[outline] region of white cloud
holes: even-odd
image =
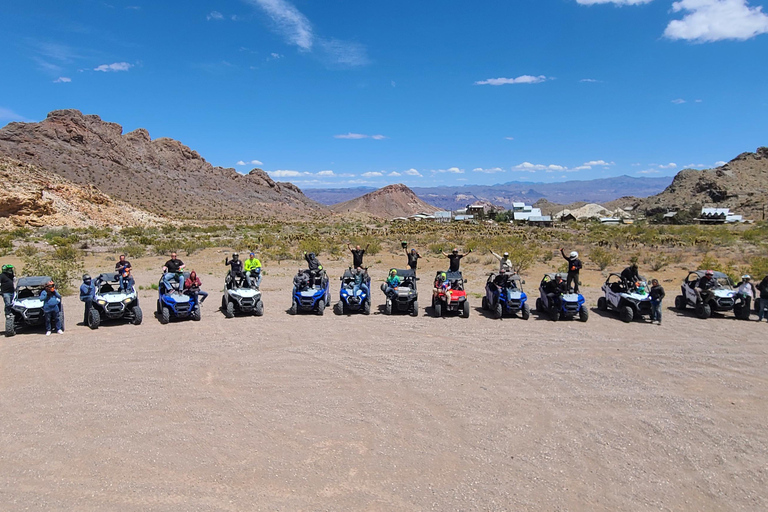
[[[349,132],[351,133],[334,135],[334,138],[341,139],[349,139],[354,140],[365,139],[370,138],[376,140],[383,140],[388,138],[382,134],[371,135],[355,133]]]
[[[410,176],[413,176],[422,177],[422,174],[414,168],[413,168],[403,171],[403,174]]]
[[[7,108],[0,107],[0,120],[5,121],[33,122],[33,120],[24,117]]]
[[[391,86],[394,88],[396,87],[396,83],[393,79],[391,82]]]
[[[224,16],[220,12],[216,11],[211,11],[206,17],[207,20],[223,20]]]
[[[318,46],[324,57],[334,64],[342,66],[354,67],[366,65],[370,63],[365,46],[355,42],[335,39],[318,39]]]
[[[362,174],[362,177],[370,178],[373,177],[380,177],[384,175],[384,173],[382,172],[367,172]]]
[[[275,52],[272,52],[270,55],[271,58],[275,60],[283,58],[283,55],[280,54]]]
[[[398,171],[393,171],[388,174],[388,176],[397,177],[401,176],[401,173],[397,172]]]
[[[718,161],[713,164],[717,167],[719,167],[727,164],[727,162],[723,161]]]
[[[682,104],[686,103],[686,100],[679,98],[670,101],[674,104]]]
[[[495,173],[505,172],[504,169],[497,167],[494,168],[475,168],[474,167],[473,172],[486,173],[490,174]]]
[[[673,12],[685,12],[682,19],[671,21],[665,29],[664,36],[676,40],[680,39],[698,42],[710,42],[724,40],[746,40],[761,34],[768,33],[768,16],[762,12],[762,6],[749,7],[746,0],[680,0],[672,4]]]
[[[692,163],[686,165],[685,168],[702,168],[707,167],[703,164],[696,164]]]
[[[105,72],[109,72],[128,71],[133,65],[129,63],[125,62],[118,62],[110,64],[103,64],[93,69],[96,71]]]
[[[236,163],[236,165],[240,166],[249,165],[263,165],[263,162],[262,162],[258,160],[254,160],[246,161],[241,160]]]
[[[603,160],[594,160],[592,161],[586,162],[582,165],[587,166],[608,166],[615,165],[615,162],[607,162]]]
[[[317,175],[323,177],[331,177],[336,176],[333,170],[324,170],[319,172],[318,171]]]
[[[599,83],[602,81],[595,79],[589,78],[586,78],[579,80],[579,82],[584,83]]]
[[[549,172],[568,171],[568,168],[564,166],[551,164],[549,165],[538,164],[534,164],[529,162],[524,162],[512,168],[515,171],[531,172],[544,171]]]
[[[439,169],[430,171],[434,174],[437,173],[463,174],[465,172],[464,170],[457,167],[451,167],[447,169]]]
[[[675,163],[669,163],[665,165],[661,164],[658,167],[661,169],[673,169],[677,167],[677,164]]]
[[[299,47],[301,50],[308,51],[312,49],[314,36],[312,26],[310,22],[295,6],[284,0],[249,0],[249,2],[260,7],[269,15],[275,25],[277,31],[283,35],[289,43]]]
[[[592,169],[593,168],[589,165],[583,165],[575,167],[571,170],[575,171],[586,170]]]
[[[701,103],[704,101],[701,99],[695,99],[695,101],[694,99],[695,103]]]
[[[523,75],[516,78],[494,78],[475,82],[475,85],[491,85],[495,86],[513,84],[534,84],[546,81],[548,78],[543,75],[537,76]]]
[[[656,174],[660,173],[660,171],[655,169],[647,169],[649,170],[637,171],[637,174]]]
[[[65,77],[60,77],[53,81],[53,83],[69,83],[72,81],[71,78]]]
[[[302,172],[291,170],[276,170],[268,172],[269,175],[275,177],[280,178],[293,177],[297,177],[311,174],[307,172]]]
[[[513,141],[514,139],[514,137],[505,137],[504,136],[505,140]]]

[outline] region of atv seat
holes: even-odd
[[[99,292],[99,293],[103,294],[113,292],[114,290],[114,288],[109,284],[104,284],[100,287]]]
[[[20,291],[19,290],[17,297],[18,299],[22,299],[31,298],[35,296],[33,291],[29,289],[25,289]]]

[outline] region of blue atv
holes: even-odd
[[[577,316],[583,322],[588,321],[589,313],[584,298],[581,294],[571,292],[571,290],[561,290],[557,285],[558,278],[564,282],[567,278],[566,274],[560,273],[547,273],[543,278],[539,287],[540,293],[540,297],[536,301],[536,309],[538,314],[547,313],[553,321],[557,321],[561,319],[570,319]]]
[[[530,319],[530,306],[527,301],[527,296],[522,287],[524,282],[518,274],[501,272],[490,274],[486,284],[486,294],[482,301],[482,309],[493,313],[496,318],[502,318],[505,313],[516,315],[519,313],[524,320]]]
[[[356,292],[354,288],[355,276],[351,269],[347,269],[341,278],[340,299],[334,306],[334,312],[338,315],[342,315],[348,311],[360,311],[369,316],[371,309],[370,286],[370,276],[365,271],[363,283],[365,289],[361,284],[358,288]]]
[[[328,277],[324,270],[320,270],[313,273],[308,270],[300,271],[294,279],[294,285],[292,293],[292,304],[288,311],[290,315],[294,315],[301,311],[305,311],[314,312],[319,315],[323,315],[326,306],[330,301],[330,290]]]
[[[179,291],[183,289],[183,281],[189,277],[189,273],[185,272],[171,278],[176,281],[167,287],[162,277],[158,285],[159,295],[157,303],[157,313],[161,324],[168,324],[172,318],[191,318],[196,321],[201,320],[201,310],[197,294],[185,294]]]

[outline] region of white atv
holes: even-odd
[[[604,296],[599,298],[597,304],[599,311],[606,311],[610,309],[618,312],[622,321],[629,323],[634,319],[639,319],[645,316],[650,316],[651,310],[651,300],[648,291],[644,289],[644,293],[640,293],[625,282],[619,274],[611,273],[606,280],[602,288]]]
[[[43,302],[39,297],[47,283],[51,281],[51,276],[31,276],[19,278],[17,282],[11,307],[11,312],[6,318],[5,336],[9,337],[14,336],[19,328],[40,326],[44,324]],[[59,304],[59,317],[62,329],[64,329],[64,314],[62,304]]]
[[[88,315],[88,327],[96,330],[104,319],[126,319],[134,325],[140,325],[143,319],[143,314],[139,304],[138,295],[134,287],[128,290],[120,290],[119,277],[118,273],[102,273],[96,278],[95,283],[96,290],[91,309]]]
[[[255,287],[255,279],[252,280],[253,285],[249,287],[246,280],[240,283],[234,282],[230,280],[229,273],[225,280],[225,290],[222,299],[221,309],[226,318],[233,318],[236,313],[248,314],[252,314],[256,316],[262,316],[264,311],[261,291]]]
[[[710,317],[713,312],[724,312],[733,310],[736,298],[736,292],[733,287],[733,283],[728,275],[722,272],[715,271],[712,278],[715,282],[715,286],[708,291],[704,301],[699,301],[695,288],[701,278],[705,276],[706,270],[698,270],[689,273],[681,285],[682,294],[675,297],[675,308],[681,311],[691,306],[699,318],[705,319]]]

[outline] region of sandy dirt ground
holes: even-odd
[[[24,333],[0,340],[0,508],[4,510],[234,511],[249,510],[585,510],[594,511],[681,510],[768,510],[768,325],[725,317],[703,320],[668,309],[685,272],[670,268],[663,326],[640,322],[625,325],[613,314],[594,310],[602,278],[597,270],[585,272],[585,293],[592,308],[589,322],[486,318],[473,294],[470,319],[429,317],[429,284],[441,261],[429,258],[424,265],[419,317],[385,316],[378,310],[384,299],[375,281],[383,278],[393,256],[374,256],[374,312],[371,316],[287,315],[294,263],[271,268],[263,283],[265,316],[226,319],[219,311],[223,253],[211,251],[184,259],[199,270],[210,295],[200,322],[185,321],[162,325],[153,317],[155,292],[141,292],[145,316],[142,326],[107,324],[94,331],[76,324],[83,314],[77,297],[66,297],[67,329],[63,335]],[[476,265],[467,265],[470,292],[480,294],[490,265],[482,255]],[[139,285],[151,284],[164,257],[135,261]],[[543,268],[529,273],[527,291],[534,296]],[[90,258],[88,268],[109,267],[113,258]],[[330,275],[339,276],[344,263],[327,262]],[[338,297],[338,279],[332,279],[332,294]]]

